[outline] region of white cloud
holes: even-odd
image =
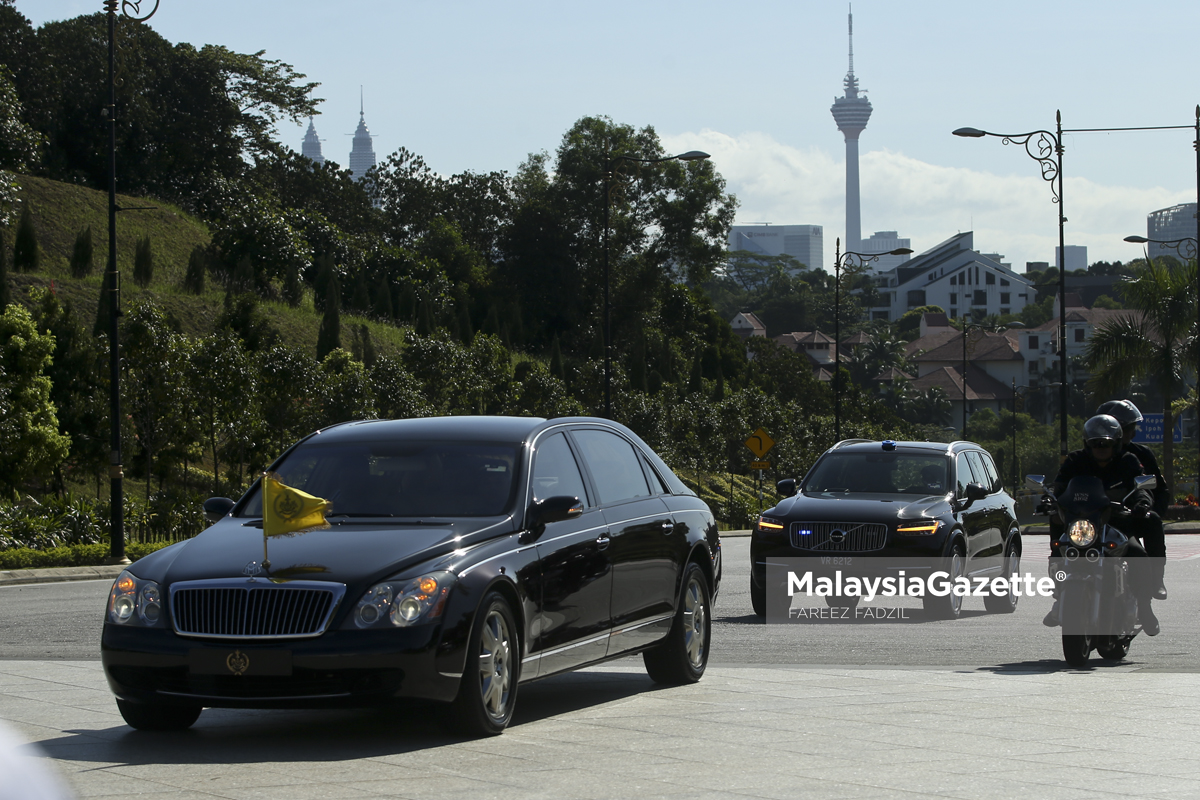
[[[877,230],[897,230],[919,253],[961,231],[974,230],[976,247],[985,252],[999,252],[1020,272],[1027,260],[1053,262],[1057,238],[1057,207],[1052,201],[1051,184],[1039,178],[1037,164],[1028,161],[1030,174],[1005,176],[926,163],[889,150],[873,150],[862,154],[860,164],[863,237]],[[710,130],[662,137],[669,152],[701,149],[711,154],[713,162],[740,203],[736,221],[824,225],[827,250],[824,263],[832,265],[834,238],[843,235],[845,162],[815,147],[802,149],[786,145],[763,133],[746,133],[734,136]],[[1141,255],[1139,247],[1121,241],[1128,234],[1146,234],[1146,215],[1154,210],[1196,199],[1187,192],[1102,185],[1083,178],[1072,178],[1068,172],[1065,178],[1066,244],[1088,246],[1088,260],[1128,261]]]

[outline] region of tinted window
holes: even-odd
[[[956,480],[957,484],[957,493],[959,497],[966,497],[966,486],[971,482],[979,483],[986,487],[987,483],[986,475],[982,478],[973,474],[968,458],[968,453],[960,453],[957,458]]]
[[[638,458],[632,446],[622,438],[604,431],[592,430],[580,430],[573,433],[597,488],[600,503],[609,504],[639,497],[649,496],[650,492]]]
[[[652,493],[657,494],[670,494],[670,490],[665,485],[661,478],[652,467],[643,460],[643,466],[646,472],[649,477]]]
[[[586,503],[587,499],[583,481],[578,466],[563,434],[556,434],[541,441],[538,445],[533,468],[532,479],[534,500],[539,501],[555,496],[573,496]]]
[[[988,477],[988,482],[985,486],[990,486],[990,490],[994,492],[1000,491],[1002,487],[1002,483],[990,454],[983,452],[976,452],[972,454],[977,456],[981,465]],[[979,472],[977,467],[976,472]]]
[[[425,517],[501,515],[508,506],[513,487],[517,451],[514,445],[423,442],[373,442],[359,443],[304,444],[294,450],[276,470],[286,485],[332,502],[331,515]],[[257,488],[240,516],[261,517],[261,494]]]
[[[805,492],[898,493],[924,495],[948,493],[947,459],[943,455],[888,452],[869,453],[833,453],[822,458],[802,487]]]

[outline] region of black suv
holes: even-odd
[[[785,498],[762,514],[751,535],[751,598],[756,615],[766,615],[767,564],[774,559],[835,556],[838,564],[863,563],[854,556],[919,557],[938,559],[951,578],[1008,575],[1018,570],[1022,545],[1013,500],[1004,490],[991,456],[977,444],[964,441],[948,443],[855,440],[842,440],[823,454],[799,483],[793,479],[779,481],[776,489]],[[962,596],[924,597],[926,611],[938,618],[957,618],[961,610]],[[1016,607],[1017,596],[985,596],[985,606],[992,612],[1011,612]],[[858,597],[826,597],[829,604],[854,605]]]

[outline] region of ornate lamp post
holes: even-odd
[[[689,151],[678,155],[649,159],[625,155],[612,156],[609,152],[605,158],[604,181],[604,228],[603,249],[604,303],[604,373],[605,395],[604,402],[605,418],[613,419],[611,397],[611,329],[610,280],[610,231],[611,201],[614,173],[617,163],[622,161],[643,164],[653,164],[671,161],[697,161],[709,159],[710,155],[701,151]]]
[[[160,0],[154,0],[154,6],[147,14],[141,15],[141,0],[104,0],[103,6],[107,17],[108,33],[108,75],[109,103],[101,112],[109,128],[108,258],[105,278],[109,296],[110,430],[110,501],[111,511],[110,554],[108,564],[130,563],[125,554],[125,541],[123,503],[123,472],[121,438],[119,330],[120,302],[120,284],[117,266],[116,219],[118,208],[116,200],[116,127],[115,37],[118,3],[123,16],[135,22],[144,22],[155,14]]]
[[[1058,356],[1060,368],[1060,462],[1068,453],[1068,375],[1067,371],[1065,249],[1064,225],[1068,219],[1063,215],[1062,133],[1080,133],[1182,129],[1194,126],[1156,126],[1109,128],[1065,129],[1061,128],[1061,111],[1056,111],[1056,133],[1040,130],[1018,134],[1001,134],[968,127],[956,129],[952,135],[970,138],[990,136],[1001,138],[1004,145],[1014,144],[1023,146],[1029,156],[1039,163],[1043,179],[1051,184],[1052,202],[1058,206],[1059,260],[1059,305]],[[1200,105],[1198,105],[1195,125],[1196,133],[1198,194],[1200,194]]]
[[[891,251],[867,254],[849,251],[842,253],[840,249],[840,237],[835,240],[835,308],[834,320],[835,324],[833,370],[833,378],[835,402],[835,441],[841,441],[841,420],[840,353],[840,278],[842,268],[851,266],[863,267],[885,255],[906,255],[914,252],[908,248],[898,248]]]

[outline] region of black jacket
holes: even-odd
[[[1081,449],[1070,453],[1064,461],[1054,482],[1053,489],[1056,496],[1060,496],[1071,479],[1077,476],[1095,476],[1101,479],[1111,500],[1122,501],[1132,492],[1135,494],[1126,501],[1126,506],[1133,506],[1140,497],[1152,502],[1151,492],[1143,489],[1135,490],[1135,478],[1144,474],[1143,465],[1136,455],[1128,451],[1122,451],[1102,467],[1087,449]]]

